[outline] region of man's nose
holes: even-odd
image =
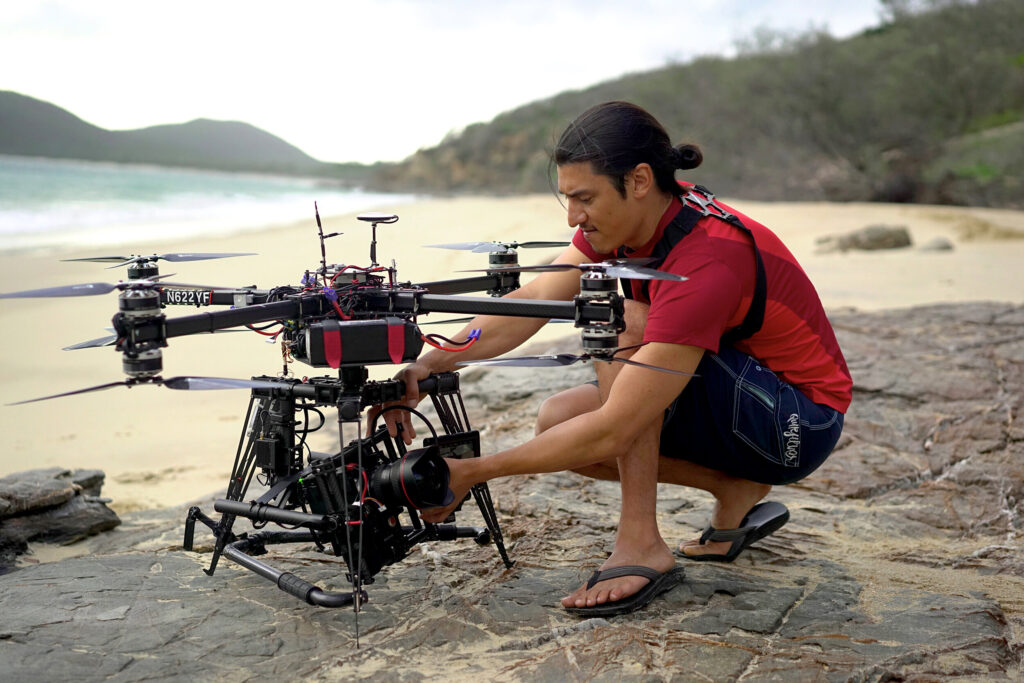
[[[570,227],[576,227],[584,223],[587,215],[582,211],[577,202],[570,200],[568,204],[567,217],[568,223]]]

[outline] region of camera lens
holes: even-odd
[[[432,445],[426,448],[409,451],[405,456],[374,471],[370,478],[370,491],[372,496],[388,505],[409,505],[418,509],[437,507],[449,504],[453,499],[449,489],[449,470],[437,447]]]

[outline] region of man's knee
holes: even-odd
[[[597,387],[589,384],[562,391],[544,400],[539,409],[535,427],[535,433],[539,434],[556,425],[569,420],[584,413],[597,409],[600,405],[600,395]]]

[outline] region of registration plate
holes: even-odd
[[[212,292],[210,290],[190,289],[171,289],[163,288],[161,292],[163,303],[170,305],[185,305],[206,306],[210,304]]]

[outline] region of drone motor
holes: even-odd
[[[163,317],[160,305],[160,293],[156,288],[140,287],[127,287],[119,295],[119,315],[115,317],[114,326],[120,334],[124,329],[125,341],[120,345],[123,352],[122,368],[125,374],[132,379],[142,379],[157,376],[162,370],[162,353],[159,342],[146,342],[138,345],[129,340],[133,323],[155,320]]]
[[[159,266],[155,259],[142,259],[129,263],[127,273],[129,280],[138,280],[151,278],[159,275]]]
[[[618,288],[618,280],[599,270],[587,270],[580,277],[580,297],[589,300],[599,300],[603,301],[611,298],[610,295],[617,292]]]

